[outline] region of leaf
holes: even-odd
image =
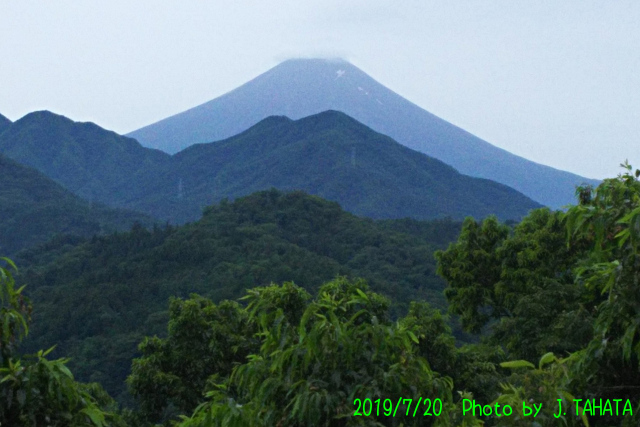
[[[525,360],[519,360],[515,361],[511,361],[503,362],[500,365],[501,367],[513,369],[522,368],[526,367],[527,368],[531,368],[535,369],[535,366],[531,363]]]
[[[18,402],[20,406],[24,406],[24,404],[26,400],[26,393],[24,389],[21,389],[17,391],[16,396]]]
[[[368,301],[369,299],[368,297],[361,289],[357,288],[356,289],[357,293],[364,299]]]
[[[64,375],[73,380],[73,375],[69,369],[63,364],[64,362],[63,360],[59,360],[57,361],[61,362],[58,366],[59,371],[61,371]]]
[[[42,353],[42,356],[46,356],[56,348],[57,344],[53,346],[47,350]]]
[[[636,335],[636,331],[638,327],[638,320],[630,325],[627,328],[622,339],[623,356],[625,360],[629,360],[631,356],[631,352],[635,335]]]
[[[539,362],[539,369],[542,369],[543,366],[552,362],[556,359],[553,353],[554,352],[549,352],[544,355],[541,358]]]
[[[89,417],[95,426],[102,427],[106,425],[105,422],[105,417],[103,412],[98,409],[94,407],[88,407],[90,408],[85,408],[80,411]]]
[[[18,270],[16,265],[15,264],[11,259],[4,257],[0,257],[0,260],[2,260],[4,261],[15,270],[17,271]]]

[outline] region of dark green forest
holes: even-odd
[[[2,286],[0,412],[1,425],[146,426],[616,426],[637,426],[640,407],[640,294],[640,172],[625,164],[624,173],[595,187],[578,187],[576,204],[565,211],[534,209],[518,223],[505,224],[495,217],[478,220],[423,222],[414,220],[376,221],[347,214],[335,203],[298,192],[267,191],[209,207],[199,221],[179,227],[134,227],[129,231],[89,238],[61,237],[15,256],[19,269],[6,259],[0,272]],[[508,417],[469,411],[469,401],[492,408],[512,408]],[[449,316],[457,318],[470,340],[464,340]],[[418,398],[430,400],[431,415],[423,415],[427,407],[415,404]]]
[[[411,300],[420,299],[431,301],[437,308],[447,308],[443,294],[444,282],[437,275],[433,252],[456,238],[461,223],[448,220],[421,223],[411,220],[381,222],[357,217],[342,210],[338,204],[299,192],[287,193],[271,190],[209,207],[199,221],[179,227],[170,226],[147,229],[138,225],[128,232],[96,237],[82,241],[76,238],[60,238],[38,248],[22,252],[16,260],[22,266],[19,279],[29,285],[29,292],[37,308],[30,336],[25,345],[30,351],[58,344],[55,353],[73,358],[70,366],[81,380],[100,382],[113,397],[126,401],[124,382],[142,336],[165,333],[168,317],[167,304],[170,297],[188,298],[193,292],[216,301],[241,297],[248,288],[291,281],[313,292],[324,283],[338,276],[365,278],[373,290],[393,297],[393,313],[405,312]],[[415,230],[415,236],[406,232]]]
[[[0,136],[0,153],[20,163],[33,167],[82,198],[145,213],[159,220],[179,224],[200,219],[203,208],[227,198],[232,199],[274,187],[284,191],[301,190],[338,203],[346,210],[357,215],[378,219],[414,218],[427,219],[450,217],[460,220],[469,215],[481,219],[493,213],[503,220],[519,220],[531,209],[542,206],[510,187],[485,179],[473,178],[436,159],[408,148],[337,111],[329,111],[294,121],[284,117],[269,117],[236,136],[214,143],[196,144],[172,156],[157,150],[142,147],[137,141],[103,129],[92,123],[78,123],[48,111],[30,113],[9,126]]]
[[[88,203],[37,171],[17,163],[0,155],[0,235],[0,252],[4,255],[12,255],[22,249],[45,243],[56,235],[72,235],[89,237],[96,234],[129,229],[135,222],[148,226],[154,222],[151,218],[143,214],[122,209],[112,209],[98,203]]]

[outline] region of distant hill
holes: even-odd
[[[403,145],[441,160],[467,175],[490,179],[512,187],[538,202],[553,208],[573,203],[575,186],[582,183],[597,184],[598,180],[591,180],[530,161],[494,146],[415,105],[387,88],[350,63],[340,60],[296,59],[284,62],[234,90],[211,101],[128,134],[146,146],[160,149],[169,153],[175,153],[193,144],[222,140],[235,135],[268,116],[281,115],[297,119],[329,110],[340,110],[378,132],[389,136]]]
[[[284,190],[301,190],[338,202],[348,211],[373,218],[394,218],[407,217],[426,219],[448,216],[459,219],[469,215],[479,218],[494,214],[503,219],[518,219],[539,205],[516,191],[492,181],[468,177],[439,161],[405,147],[365,126],[342,113],[332,111],[295,121],[282,117],[269,117],[243,133],[223,141],[195,145],[173,156],[141,147],[137,142],[88,123],[75,123],[64,117],[45,112],[33,113],[14,123],[0,138],[0,151],[20,162],[37,168],[78,195],[112,205],[140,211],[161,219],[179,223],[199,219],[203,208],[224,198],[234,198],[273,187]]]
[[[1,135],[3,131],[11,125],[12,122],[9,119],[4,116],[0,114],[0,133]]]
[[[147,225],[152,223],[151,219],[145,215],[123,210],[117,210],[95,204],[91,205],[71,193],[36,170],[21,165],[0,155],[0,256],[9,256],[22,249],[46,242],[55,235],[70,234],[81,236],[89,236],[100,233],[128,229],[136,222]]]
[[[137,141],[106,130],[92,123],[80,123],[47,111],[40,111],[28,114],[11,125],[0,137],[0,152],[20,163],[37,169],[77,195],[87,200],[101,202],[117,206],[126,206],[130,196],[135,192],[139,174],[145,173],[157,166],[169,161],[170,156],[160,151],[142,147]]]
[[[295,121],[282,117],[268,118],[243,133],[223,141],[194,145],[173,156],[171,167],[161,178],[156,177],[153,194],[165,194],[160,198],[143,197],[135,208],[166,218],[173,212],[185,215],[182,219],[190,219],[200,212],[202,203],[208,199],[218,200],[224,197],[234,198],[272,187],[285,190],[302,190],[339,203],[346,211],[376,219],[408,217],[426,219],[450,216],[459,220],[469,215],[479,218],[494,214],[503,219],[518,219],[540,205],[507,186],[490,181],[466,176],[440,161],[409,149],[378,133],[340,112],[329,111]],[[161,211],[170,197],[176,198],[176,182],[182,185],[181,209],[174,205],[171,211]],[[153,188],[151,183],[145,183],[144,188]]]
[[[195,292],[217,301],[242,296],[247,288],[290,281],[311,290],[339,275],[366,278],[374,290],[392,298],[396,312],[404,310],[411,299],[426,299],[439,308],[445,308],[444,283],[435,273],[434,250],[456,239],[461,224],[445,220],[416,227],[424,230],[417,237],[394,231],[393,221],[387,221],[382,225],[370,219],[356,217],[344,211],[335,203],[299,192],[285,194],[271,190],[210,207],[199,221],[180,227],[148,230],[138,228],[130,232],[96,238],[74,246],[67,243],[26,252],[16,261],[23,268],[19,283],[28,283],[27,291],[36,307],[27,349],[47,348],[58,343],[55,354],[71,357],[73,372],[81,381],[100,381],[115,398],[123,392],[125,379],[138,344],[144,335],[166,334],[168,299],[172,296],[185,298]],[[407,227],[406,220],[398,228]]]

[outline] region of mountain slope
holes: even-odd
[[[115,398],[121,393],[138,343],[144,335],[164,334],[166,330],[168,299],[174,297],[185,298],[195,292],[217,301],[241,296],[247,288],[291,281],[310,290],[339,275],[365,278],[373,289],[391,297],[399,311],[413,299],[426,299],[438,308],[444,308],[443,282],[435,273],[434,249],[442,248],[456,237],[461,224],[440,220],[434,233],[427,239],[393,231],[388,224],[381,228],[376,221],[347,214],[337,204],[298,192],[286,194],[276,191],[267,191],[208,208],[201,220],[184,226],[150,230],[139,229],[89,240],[79,245],[30,251],[17,260],[23,271],[18,282],[30,284],[27,289],[36,307],[28,348],[47,348],[57,343],[56,354],[71,358],[73,371],[81,381],[100,381]],[[432,239],[447,242],[439,245],[431,244]]]
[[[284,62],[236,89],[211,101],[128,134],[146,146],[160,149],[170,153],[175,153],[193,144],[221,140],[236,134],[268,116],[281,115],[297,119],[327,110],[341,111],[379,132],[389,136],[404,145],[450,164],[464,174],[494,180],[514,188],[533,199],[550,207],[557,208],[573,202],[575,185],[585,182],[596,185],[595,181],[526,160],[494,146],[435,116],[386,88],[356,67],[344,61],[309,59],[299,59]]]
[[[90,236],[99,233],[130,228],[134,222],[151,224],[150,218],[144,215],[128,211],[112,209],[97,205],[91,205],[75,196],[50,179],[33,169],[26,167],[0,155],[0,256],[9,256],[22,249],[42,243],[59,234],[72,234],[82,236]]]
[[[294,121],[283,117],[268,118],[241,134],[220,142],[195,145],[173,156],[140,146],[136,141],[105,130],[91,123],[77,123],[49,112],[32,113],[17,121],[0,136],[0,152],[22,163],[33,166],[77,195],[114,206],[132,209],[175,223],[198,220],[203,208],[225,198],[234,198],[274,187],[285,190],[300,189],[340,203],[347,211],[375,218],[411,217],[421,219],[450,216],[458,219],[470,215],[480,218],[494,213],[503,219],[518,219],[538,205],[518,192],[498,183],[462,175],[444,163],[407,148],[365,126],[342,113],[333,111]]]
[[[153,196],[143,196],[130,207],[167,218],[173,215],[183,215],[172,218],[178,222],[197,218],[204,201],[238,197],[273,187],[284,190],[301,190],[339,203],[346,211],[376,219],[408,217],[426,219],[448,216],[459,219],[470,215],[479,218],[494,214],[503,219],[518,219],[539,205],[517,191],[496,182],[466,176],[440,161],[402,146],[388,137],[375,132],[343,113],[329,111],[295,121],[282,117],[270,117],[237,136],[219,142],[194,145],[173,156],[171,165],[161,177],[153,176],[153,182],[143,183]],[[176,181],[181,184],[182,198],[176,199]],[[175,199],[168,211],[166,200]]]
[[[12,123],[9,119],[4,116],[0,114],[0,134],[2,134]]]
[[[11,125],[0,137],[0,152],[20,163],[35,168],[81,197],[88,200],[95,200],[115,206],[124,206],[137,188],[138,174],[143,173],[168,161],[170,157],[161,151],[144,148],[137,141],[103,129],[92,123],[79,123],[47,111],[40,111],[28,114]]]

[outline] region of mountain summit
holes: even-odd
[[[494,180],[512,187],[533,199],[550,207],[557,208],[575,201],[575,186],[582,183],[596,184],[596,181],[529,161],[490,144],[430,113],[383,86],[358,68],[343,60],[305,59],[292,59],[284,62],[234,90],[211,101],[128,134],[146,146],[160,149],[169,153],[175,153],[193,144],[221,140],[237,134],[268,116],[281,115],[297,119],[328,110],[342,111],[376,131],[389,136],[406,146],[439,159],[468,175]]]
[[[18,120],[0,135],[0,153],[22,164],[35,168],[80,197],[92,201],[97,201],[111,205],[122,206],[122,202],[136,187],[136,176],[168,161],[170,156],[158,150],[153,150],[143,147],[136,141],[104,129],[93,123],[79,123],[48,111],[39,111],[30,113]]]
[[[518,219],[540,205],[509,187],[489,180],[474,178],[462,174],[443,162],[401,145],[389,137],[376,132],[341,112],[327,111],[294,121],[284,117],[270,117],[232,138],[212,143],[194,145],[173,156],[171,169],[152,178],[153,182],[143,183],[149,194],[141,197],[134,208],[147,212],[163,212],[157,216],[181,222],[198,218],[203,200],[217,201],[224,197],[235,198],[272,187],[286,191],[301,190],[339,203],[344,209],[357,215],[378,219],[407,217],[425,219],[450,216],[458,220],[470,215],[479,218],[494,214],[503,219]],[[175,182],[181,182],[182,199],[168,206],[167,200],[175,199]],[[183,218],[171,218],[172,214],[187,213],[192,212]],[[170,206],[170,211],[161,211]]]

